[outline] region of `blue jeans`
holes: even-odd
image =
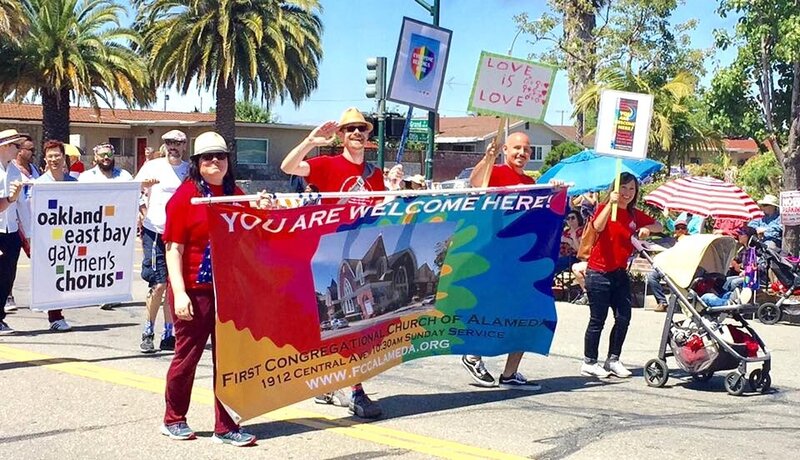
[[[587,268],[586,275],[586,289],[589,303],[590,319],[585,334],[584,355],[586,361],[592,363],[597,361],[600,338],[610,308],[614,315],[615,322],[611,333],[608,354],[608,358],[619,358],[631,318],[631,297],[630,280],[627,272],[623,269],[605,273]]]
[[[647,274],[646,283],[648,291],[650,291],[660,305],[667,305],[667,300],[660,282],[664,277],[660,275],[654,270]]]
[[[701,300],[707,305],[711,307],[727,305],[732,292],[727,292],[720,296],[713,293],[706,293],[701,296]]]
[[[143,260],[142,263],[141,276],[143,280],[147,281],[150,287],[160,284],[165,284],[167,280],[167,270],[165,258],[165,245],[160,235],[143,227],[142,232]]]

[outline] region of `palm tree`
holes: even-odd
[[[155,98],[145,61],[127,46],[126,42],[136,43],[140,38],[132,29],[120,27],[120,18],[125,15],[124,7],[112,0],[21,0],[21,7],[29,25],[28,33],[17,44],[8,42],[0,44],[0,50],[4,63],[0,68],[0,97],[11,97],[20,102],[27,94],[40,95],[43,108],[43,137],[68,141],[70,117],[69,116],[70,100],[85,99],[99,113],[99,100],[112,108],[118,98],[127,104],[148,104]]]
[[[0,40],[8,39],[13,41],[17,41],[25,28],[26,23],[19,0],[0,0]]]
[[[689,151],[712,150],[722,151],[722,135],[707,126],[702,117],[696,116],[695,96],[696,78],[685,72],[680,72],[661,86],[656,86],[641,76],[618,68],[608,68],[599,72],[597,82],[587,88],[577,101],[574,112],[597,113],[601,92],[606,89],[649,94],[654,95],[653,114],[650,132],[649,149],[655,153],[655,157],[666,160],[669,168],[676,155],[685,156]]]
[[[245,101],[258,94],[269,104],[277,99],[283,100],[288,96],[297,106],[317,87],[318,65],[322,55],[321,41],[322,25],[317,13],[322,10],[317,0],[136,0],[140,8],[136,28],[141,31],[157,84],[165,86],[176,85],[184,95],[196,82],[206,89],[214,89],[216,93],[216,129],[225,139],[229,146],[235,146],[235,108],[237,87],[241,89]],[[232,156],[232,165],[236,161],[235,152]]]

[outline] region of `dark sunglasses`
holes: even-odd
[[[228,158],[228,153],[226,152],[208,152],[210,153],[205,153],[200,156],[201,160],[206,161],[210,161],[216,158],[219,161],[227,160]]]
[[[676,227],[675,225],[675,230],[687,230],[688,228],[687,226],[681,225],[677,225]]]
[[[345,131],[349,133],[353,133],[357,130],[363,133],[367,131],[367,129],[366,125],[349,125],[344,128]]]
[[[165,143],[167,145],[180,145],[185,144],[185,141],[170,140],[166,140]]]
[[[96,153],[95,155],[101,158],[113,158],[115,153],[111,150],[104,150]]]

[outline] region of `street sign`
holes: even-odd
[[[410,122],[410,130],[413,131],[425,131],[427,130],[429,125],[427,119],[412,119]]]
[[[419,142],[427,142],[428,138],[427,132],[417,131],[410,131],[408,136],[408,140],[410,141]]]

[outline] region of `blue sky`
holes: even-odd
[[[403,15],[425,22],[431,21],[429,13],[413,0],[323,0],[322,22],[324,26],[323,45],[324,55],[321,65],[318,89],[297,109],[291,103],[272,106],[280,122],[316,125],[326,120],[337,119],[345,108],[354,106],[364,111],[374,110],[375,102],[364,95],[366,71],[365,62],[369,56],[386,56],[392,66]],[[547,7],[546,0],[441,0],[440,26],[454,31],[439,112],[441,116],[465,116],[470,92],[479,55],[482,50],[506,54],[516,34],[512,16],[522,12],[528,12],[529,18],[538,18]],[[713,46],[713,30],[717,28],[732,29],[734,18],[721,19],[715,12],[718,2],[710,0],[690,0],[676,10],[674,17],[676,24],[694,17],[700,22],[691,35],[694,48],[709,48]],[[570,123],[571,106],[567,95],[566,72],[559,70],[545,120],[552,124]],[[213,94],[191,91],[185,96],[169,90],[168,110],[185,111],[196,107],[206,111],[213,105]],[[525,58],[531,53],[545,50],[543,44],[535,48],[523,34],[514,42],[513,57]],[[707,84],[717,65],[728,65],[734,56],[732,51],[720,52],[705,65],[709,73],[701,83]],[[164,109],[163,89],[154,109]],[[415,109],[415,116],[423,116],[424,112]]]

